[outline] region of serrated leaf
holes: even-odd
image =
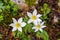
[[[42,15],[43,19],[43,20],[47,21],[48,19],[48,14],[49,14],[51,10],[52,9],[48,8],[48,4],[46,3],[44,3],[43,8],[42,6],[41,10],[43,13],[43,17]]]
[[[46,12],[46,14],[49,14],[50,13],[50,9],[48,8]]]
[[[45,11],[47,9],[48,5],[47,3],[44,3],[43,8]]]

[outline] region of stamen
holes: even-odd
[[[32,17],[32,20],[36,20],[37,18],[34,14]]]

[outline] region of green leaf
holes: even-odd
[[[48,20],[48,18],[46,14],[44,17],[43,15],[44,20]]]
[[[40,38],[41,36],[41,32],[37,32],[36,35],[37,38]]]
[[[0,2],[0,9],[2,10],[3,9],[4,11],[5,7],[5,5],[4,7],[2,2]]]
[[[60,2],[60,0],[57,1]]]
[[[44,3],[43,8],[45,11],[47,9],[48,5],[47,3]]]
[[[17,33],[17,37],[20,38],[22,37],[23,33],[19,31]]]
[[[47,21],[48,19],[48,14],[49,14],[51,10],[52,9],[48,8],[48,4],[46,3],[44,3],[43,7],[41,9],[42,13],[43,11],[43,16],[42,17],[44,21]]]
[[[31,24],[26,24],[26,25],[23,29],[25,30],[23,30],[27,35],[27,31],[29,33],[32,33],[33,30],[32,29],[33,25]]]
[[[36,0],[25,0],[26,3],[30,6],[32,6],[36,4]]]
[[[13,36],[16,37],[20,38],[21,36],[22,38],[22,32],[21,32],[17,30],[13,32]]]
[[[31,35],[28,35],[28,40],[32,40],[31,37]]]
[[[10,1],[9,3],[12,7],[14,4],[14,2]]]
[[[18,6],[16,4],[13,9],[13,11],[18,11]]]
[[[27,23],[27,22],[29,19],[27,16],[22,20]]]
[[[58,40],[60,40],[59,38]]]
[[[9,11],[10,8],[9,4],[8,6],[7,4],[6,9],[8,9]]]
[[[27,30],[30,34],[32,31],[32,24],[27,24],[26,28],[27,26]],[[28,30],[28,28],[29,28],[29,29]]]
[[[28,39],[25,33],[23,31],[22,34],[20,37],[22,40],[28,40]]]
[[[22,40],[28,40],[27,37],[23,37],[25,38],[22,38]]]
[[[2,34],[0,34],[0,40],[2,38]]]
[[[2,12],[2,9],[0,9],[0,12]]]
[[[47,7],[46,14],[49,14],[51,10],[48,8]]]
[[[13,32],[13,37],[16,37],[16,31]]]
[[[3,20],[3,16],[1,14],[0,17],[0,22]]]
[[[5,3],[7,3],[7,0],[4,0]]]
[[[44,40],[49,40],[49,36],[45,30],[44,29],[42,33],[41,31],[42,37],[43,35]]]
[[[0,2],[0,6],[4,5],[2,4],[4,3]]]

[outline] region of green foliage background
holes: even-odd
[[[18,9],[18,5],[17,5],[13,2],[9,0],[0,0],[0,25],[3,25],[9,27],[9,24],[12,23],[12,18],[14,18],[18,17],[18,12],[19,14]],[[22,33],[17,30],[14,32],[13,37],[17,37],[22,39],[23,40],[31,40],[33,35],[34,35],[38,38],[40,38],[42,36],[44,40],[49,40],[49,37],[46,31],[44,29],[43,32],[37,31],[39,32],[34,32],[34,30],[32,30],[32,27],[35,25],[31,24],[28,24],[27,22],[29,18],[27,16],[23,18],[23,21],[27,23],[27,25],[23,28],[23,32]],[[48,5],[44,5],[43,10],[44,16],[43,17],[47,17],[47,15],[50,11],[50,9],[46,9],[46,6]],[[28,5],[31,6],[35,5],[35,0],[28,0],[30,1],[26,0],[25,0]],[[43,18],[45,19],[47,18]],[[0,37],[1,39],[1,35]],[[48,13],[48,11],[49,11],[49,12]]]

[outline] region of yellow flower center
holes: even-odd
[[[32,17],[32,20],[36,20],[37,18],[34,14]]]
[[[16,28],[18,28],[22,25],[20,23],[16,23]]]
[[[42,25],[38,24],[36,26],[39,30],[41,26]]]

